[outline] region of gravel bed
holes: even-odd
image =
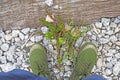
[[[68,59],[64,60],[64,66],[61,71],[57,68],[57,53],[54,46],[50,44],[50,41],[41,35],[35,35],[35,31],[38,29],[30,28],[23,28],[25,29],[11,30],[0,30],[0,69],[1,73],[2,71],[6,72],[16,68],[19,69],[23,69],[31,72],[31,70],[29,64],[29,51],[31,46],[35,43],[39,43],[43,45],[47,49],[47,53],[49,65],[48,65],[50,69],[52,75],[54,75],[53,78],[53,80],[69,80],[69,75],[70,77],[73,67],[73,63]],[[76,47],[80,46],[80,44],[82,44],[86,41],[90,41],[95,44],[98,49],[98,58],[97,62],[92,71],[94,73],[99,74],[103,76],[109,80],[120,80],[120,16],[113,18],[101,18],[101,20],[96,22],[91,25],[93,25],[93,29],[92,29],[88,32],[86,37],[78,39],[78,40],[76,43]],[[41,30],[44,33],[46,33],[48,29],[47,27],[42,27]],[[53,43],[57,41],[53,40]],[[65,51],[64,48],[63,51]]]

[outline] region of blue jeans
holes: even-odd
[[[18,69],[14,69],[14,70],[7,72],[0,72],[0,80],[48,80],[48,79],[44,77],[40,77],[35,75],[34,74],[27,71]],[[98,75],[92,75],[88,77],[87,77],[84,79],[82,80],[106,80],[106,79]]]

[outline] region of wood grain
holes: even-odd
[[[44,4],[44,0],[0,0],[0,28],[8,29],[11,28],[16,28],[33,27],[38,27],[40,25],[39,20],[41,18],[45,17],[46,15],[45,10],[46,8],[55,15],[57,15],[59,11],[60,12],[62,17],[65,22],[67,22],[69,16],[73,19],[75,20],[76,24],[80,24],[83,21],[90,23],[92,20],[97,19],[103,17],[114,17],[120,15],[120,0],[54,0],[54,4],[50,7],[49,7]],[[60,9],[54,9],[55,4],[56,5],[58,5],[62,8]]]

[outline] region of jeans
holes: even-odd
[[[0,80],[49,80],[47,78],[43,77],[41,77],[37,76],[30,72],[23,70],[18,69],[14,69],[14,70],[7,72],[0,72]],[[96,75],[92,75],[88,77],[87,77],[84,79],[82,80],[106,80],[106,79],[100,76],[95,74]]]

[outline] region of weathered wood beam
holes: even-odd
[[[42,18],[46,16],[45,10],[46,8],[50,10],[54,15],[57,15],[59,11],[60,12],[62,17],[65,22],[67,21],[69,15],[72,19],[76,20],[75,21],[77,25],[78,24],[82,21],[91,22],[91,20],[103,17],[114,17],[120,15],[120,0],[54,0],[54,4],[50,7],[46,7],[45,3],[44,5],[44,0],[1,0],[0,3],[0,28],[6,28],[4,29],[15,28],[32,27],[36,27],[40,25],[39,20],[41,18]],[[61,9],[54,9],[54,6],[57,5],[61,7]]]

